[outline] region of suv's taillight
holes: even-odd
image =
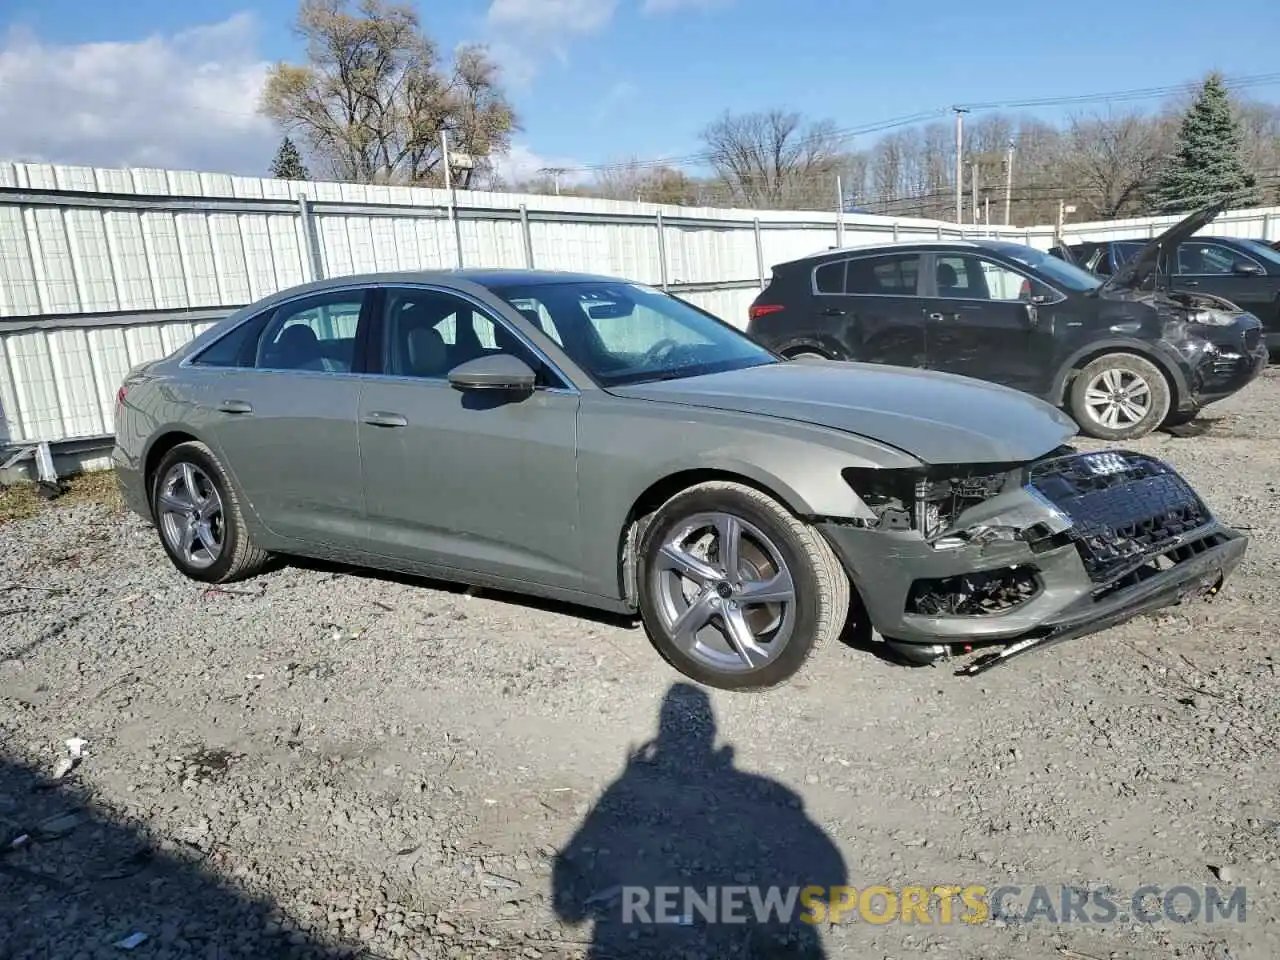
[[[123,406],[124,401],[127,391],[127,385],[121,385],[118,389],[116,399],[116,404],[117,408]]]
[[[753,304],[749,309],[749,319],[754,320],[769,314],[783,311],[785,309],[782,305],[772,304]]]

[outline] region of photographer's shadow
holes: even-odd
[[[554,864],[553,897],[557,916],[569,923],[594,920],[589,958],[825,958],[819,931],[829,888],[846,884],[845,862],[836,845],[805,812],[799,795],[769,778],[734,769],[732,746],[715,750],[716,725],[708,695],[696,687],[679,682],[669,690],[662,705],[657,737],[630,756],[625,772],[606,791]]]

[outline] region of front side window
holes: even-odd
[[[625,282],[567,282],[493,288],[493,292],[518,310],[556,342],[571,359],[603,387],[699,375],[776,362],[779,358],[733,327],[679,299],[643,285]]]
[[[1186,275],[1228,275],[1233,273],[1238,262],[1251,262],[1249,258],[1230,249],[1220,245],[1198,241],[1192,241],[1179,244],[1177,256],[1179,273]]]
[[[971,255],[940,255],[936,262],[937,294],[940,298],[954,298],[1003,302],[1029,302],[1036,297],[1053,298],[1053,291],[1049,287],[999,262],[986,257]]]
[[[434,290],[406,288],[387,290],[382,321],[381,369],[386,375],[445,380],[450,371],[463,363],[486,356],[505,353],[518,357],[537,373],[539,385],[561,385],[544,363],[502,323],[496,321],[461,297]]]
[[[258,343],[254,366],[261,369],[336,372],[350,372],[354,365],[356,334],[364,297],[363,291],[342,291],[329,294],[323,294],[279,306],[267,324]]]

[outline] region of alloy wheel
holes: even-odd
[[[1118,368],[1111,368],[1102,371],[1089,382],[1084,395],[1085,408],[1094,422],[1108,429],[1120,429],[1138,424],[1150,414],[1152,402],[1151,387],[1141,375],[1129,370]]]
[[[688,656],[719,672],[754,671],[774,661],[784,650],[796,624],[796,591],[793,576],[779,548],[760,528],[731,513],[713,511],[690,516],[677,525],[664,540],[650,569],[651,585],[661,623],[673,643]]]
[[[171,549],[182,558],[183,562],[194,569],[203,569],[215,564],[222,552],[225,540],[225,520],[223,503],[216,487],[207,474],[197,466],[188,462],[181,462],[173,465],[164,476],[158,489],[157,506],[161,531]]]

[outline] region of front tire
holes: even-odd
[[[234,488],[225,470],[205,444],[193,441],[176,445],[165,454],[155,471],[150,494],[153,519],[163,547],[176,568],[189,579],[207,583],[224,583],[255,575],[265,564],[270,556],[252,544]]]
[[[1081,369],[1073,381],[1070,400],[1072,415],[1083,432],[1094,438],[1116,441],[1138,439],[1154,431],[1165,421],[1171,408],[1172,390],[1163,372],[1151,362],[1134,354],[1114,353],[1097,358]]]
[[[674,496],[658,510],[645,530],[639,547],[639,607],[647,635],[665,660],[684,675],[707,686],[726,690],[759,691],[780,685],[794,678],[811,657],[843,629],[850,603],[850,580],[821,533],[802,523],[773,498],[741,483],[714,481],[696,485]]]

